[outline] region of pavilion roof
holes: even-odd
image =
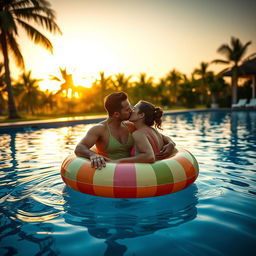
[[[242,65],[238,66],[238,75],[241,77],[256,76],[256,57],[254,58],[249,60],[243,63]],[[224,76],[232,76],[232,69],[229,70],[222,75]]]

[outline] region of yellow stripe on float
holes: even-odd
[[[136,173],[136,181],[137,187],[158,186],[157,185],[157,181],[154,169],[153,168],[150,164],[147,164],[135,163]]]
[[[113,187],[114,175],[116,164],[112,163],[107,163],[107,165],[106,167],[101,169],[102,170],[96,170],[95,174],[94,175],[93,181],[93,185],[106,186]]]

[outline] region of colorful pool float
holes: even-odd
[[[170,157],[150,164],[148,163],[107,163],[105,168],[98,170],[92,168],[89,160],[85,158],[77,157],[73,155],[69,156],[63,161],[61,169],[61,175],[64,182],[73,189],[83,193],[97,196],[117,198],[138,198],[160,196],[176,192],[186,188],[195,181],[199,173],[199,169],[197,161],[191,153],[183,149],[177,149]]]

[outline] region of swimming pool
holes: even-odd
[[[256,201],[256,111],[207,111],[203,112],[190,112],[165,116],[163,133],[172,137],[178,146],[186,148],[196,156],[200,166],[200,173],[196,183],[184,190],[167,196],[139,199],[118,199],[94,197],[76,192],[65,186],[60,176],[60,166],[63,159],[74,150],[75,145],[93,124],[79,124],[67,127],[9,130],[0,130],[0,255],[112,255],[218,255],[251,255],[255,253]]]

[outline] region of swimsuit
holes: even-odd
[[[129,131],[129,136],[127,142],[124,144],[120,143],[115,137],[111,135],[110,129],[107,123],[107,125],[109,133],[109,139],[107,147],[105,151],[106,152],[99,152],[99,154],[103,155],[110,158],[114,160],[123,158],[130,157],[130,155],[131,149],[134,143],[134,141],[130,132]]]
[[[153,149],[154,153],[159,153],[160,149],[159,151],[159,144],[155,136],[152,131],[152,128],[148,127],[150,128],[141,128],[141,130],[145,131],[145,133],[149,136],[147,137]],[[136,146],[134,146],[131,152],[131,156],[134,156],[139,154],[138,149],[137,151]],[[156,133],[158,137],[160,136],[158,135],[160,134]]]

